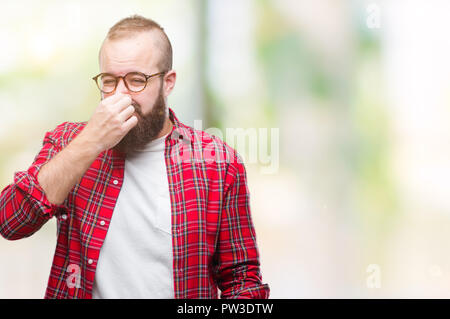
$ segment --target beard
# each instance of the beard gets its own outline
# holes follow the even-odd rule
[[[166,117],[166,107],[163,95],[163,86],[161,85],[157,98],[149,114],[145,115],[142,113],[142,109],[140,104],[134,101],[132,103],[137,114],[138,121],[137,125],[132,128],[113,149],[128,155],[145,147],[150,142],[156,139],[156,138],[163,128]]]

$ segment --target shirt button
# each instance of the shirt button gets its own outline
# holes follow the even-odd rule
[[[113,180],[113,184],[116,185],[119,183],[118,180]]]
[[[64,220],[68,219],[67,218],[67,215],[65,214],[64,214],[60,217]]]
[[[103,226],[105,225],[105,221],[101,220],[103,221],[100,221],[100,225]]]
[[[89,258],[88,263],[90,266],[93,262],[93,260],[91,259],[90,260]]]

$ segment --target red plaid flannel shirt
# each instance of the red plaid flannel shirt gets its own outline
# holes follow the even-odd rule
[[[175,126],[165,140],[165,158],[168,176],[172,216],[174,298],[218,298],[218,287],[221,291],[221,298],[269,298],[269,286],[261,282],[259,256],[253,224],[251,218],[245,168],[238,154],[223,141],[202,131],[196,130],[179,122],[173,111],[169,108],[170,118]],[[49,202],[37,180],[37,175],[41,167],[69,143],[85,126],[86,122],[76,123],[64,122],[45,135],[42,148],[27,171],[14,173],[14,182],[6,187],[0,195],[0,232],[5,239],[16,240],[30,236],[53,216],[57,217],[57,244],[46,292],[45,298],[92,298],[92,289],[97,262],[123,181],[124,171],[124,156],[119,152],[111,149],[100,153],[81,179],[70,192],[63,204],[55,205]],[[71,279],[78,278],[78,284]]]

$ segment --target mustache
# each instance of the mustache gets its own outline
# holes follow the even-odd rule
[[[145,116],[144,115],[142,112],[142,109],[139,103],[138,103],[133,100],[132,101],[131,106],[132,104],[135,109],[135,111],[141,118]]]

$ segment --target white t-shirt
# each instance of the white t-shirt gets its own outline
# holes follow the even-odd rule
[[[110,225],[99,256],[93,287],[93,298],[174,298],[172,241],[171,230],[171,211],[167,173],[164,157],[165,139],[167,135],[150,142],[143,150],[132,156],[127,156],[125,163],[124,180],[113,213]]]

